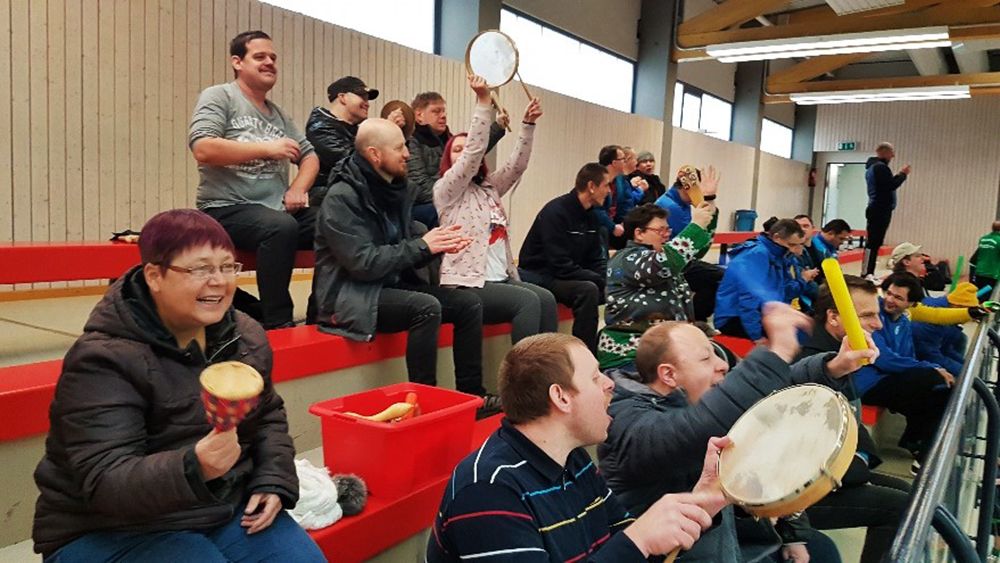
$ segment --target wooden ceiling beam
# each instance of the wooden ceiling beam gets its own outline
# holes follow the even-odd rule
[[[916,76],[881,78],[837,80],[796,83],[768,83],[766,90],[768,95],[781,95],[814,92],[822,92],[924,87],[966,85],[973,87],[1000,87],[1000,72],[923,76]]]
[[[1000,24],[1000,8],[967,7],[963,2],[963,6],[938,6],[922,11],[884,18],[870,18],[854,16],[843,16],[828,19],[822,22],[794,24],[698,33],[678,33],[677,44],[684,48],[694,48],[717,44],[775,39],[801,38],[848,33],[892,30],[934,26],[970,26],[988,24]]]
[[[740,25],[756,18],[769,11],[781,8],[791,3],[792,0],[729,0],[724,3],[708,10],[681,23],[679,27],[679,33],[703,33],[724,30],[730,27]]]
[[[767,78],[767,84],[792,84],[805,82],[813,79],[848,65],[863,61],[873,53],[857,53],[855,54],[847,54],[820,56],[813,57],[788,68],[770,74]]]

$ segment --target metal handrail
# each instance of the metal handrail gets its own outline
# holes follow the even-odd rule
[[[992,316],[989,321],[981,323],[977,328],[972,343],[967,352],[963,369],[954,386],[932,446],[913,485],[911,501],[886,560],[895,563],[910,563],[923,562],[930,530],[944,498],[955,457],[958,452],[966,408],[973,395],[973,383],[977,378],[977,372],[987,350],[987,343],[992,344],[990,325],[997,322]],[[994,292],[994,300],[997,292],[998,287]]]

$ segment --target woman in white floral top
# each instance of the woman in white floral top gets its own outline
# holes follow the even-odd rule
[[[509,223],[501,198],[515,187],[528,165],[536,119],[542,115],[539,99],[533,99],[526,108],[520,133],[513,154],[496,172],[490,172],[483,161],[486,150],[492,111],[489,90],[481,77],[469,76],[469,82],[478,99],[468,134],[456,134],[447,144],[442,158],[440,179],[434,184],[434,201],[442,226],[459,225],[472,240],[468,247],[459,253],[445,255],[441,267],[441,284],[465,289],[478,294],[483,306],[483,322],[489,324],[510,322],[512,326],[511,336],[513,343],[540,332],[553,332],[557,330],[556,301],[552,294],[544,288],[521,281],[514,265],[507,231]]]

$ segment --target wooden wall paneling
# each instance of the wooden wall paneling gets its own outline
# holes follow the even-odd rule
[[[31,153],[30,157],[31,167],[30,197],[31,201],[31,240],[47,241],[50,233],[48,221],[50,196],[49,191],[48,146],[48,99],[49,81],[47,59],[48,49],[46,33],[48,20],[47,15],[47,1],[32,1],[29,7],[29,48],[31,67],[29,74],[30,115],[31,129],[28,136]]]
[[[97,184],[92,188],[97,197],[97,226],[92,238],[97,239],[114,229],[116,210],[116,191],[115,187],[116,169],[115,149],[118,145],[115,137],[116,129],[115,94],[117,78],[116,68],[115,23],[117,8],[114,4],[105,1],[93,0],[94,7],[98,10],[99,16],[94,23],[97,29],[98,49],[97,55],[87,62],[87,66],[93,68],[99,77],[94,86],[98,107],[97,134],[91,137],[98,143],[97,154],[99,160]]]
[[[48,240],[66,240],[67,230],[67,208],[66,137],[68,129],[75,126],[71,121],[77,119],[79,115],[69,116],[66,112],[66,49],[65,6],[60,0],[49,0],[47,7],[47,40],[48,46],[47,59],[35,63],[48,66],[47,95],[47,151],[48,173],[46,179],[46,186],[49,192],[48,212],[46,229]],[[39,133],[36,127],[32,135]],[[36,5],[44,8],[43,2]]]
[[[215,33],[214,21],[215,17],[214,5],[211,0],[202,0],[196,3],[200,12],[200,25],[201,29],[199,45],[200,76],[199,85],[199,92],[209,85],[215,84],[214,72],[218,64],[214,43],[219,34]]]
[[[14,240],[14,209],[13,166],[12,143],[5,143],[0,146],[0,241],[6,242]],[[0,51],[11,54],[11,0],[0,0]],[[0,138],[12,139],[12,96],[8,95],[6,100],[0,101]],[[10,67],[4,72],[0,72],[0,89],[5,92],[11,92],[12,86]],[[13,289],[14,285],[2,284],[0,289],[5,291]]]
[[[206,54],[211,65],[210,81],[205,85],[217,84],[232,80],[232,72],[225,72],[219,61],[224,57],[228,58],[229,48],[229,42],[235,34],[229,34],[226,25],[226,0],[204,0],[211,3],[213,10],[212,24],[213,28],[211,52]]]
[[[235,0],[236,4],[236,8],[235,10],[238,15],[236,22],[236,27],[240,32],[258,29],[251,25],[250,20],[250,4],[249,0]]]
[[[248,29],[253,30],[261,30],[261,10],[262,6],[260,1],[254,0],[245,0],[247,7],[248,5],[249,14]]]
[[[293,103],[292,119],[297,123],[304,122],[305,118],[306,94],[304,75],[308,68],[305,59],[304,37],[305,29],[305,16],[295,13],[292,19],[293,29],[294,69],[291,84]]]
[[[66,82],[64,110],[66,126],[65,130],[66,206],[66,224],[65,233],[67,240],[80,240],[84,238],[83,189],[83,113],[85,108],[82,104],[83,81],[82,76],[83,40],[81,12],[81,2],[70,2],[65,5],[65,78]],[[94,106],[88,106],[85,111],[92,112]]]
[[[201,68],[207,67],[207,61],[203,61],[203,57],[201,25],[203,25],[203,6],[208,7],[200,0],[179,0],[184,2],[187,15],[187,27],[186,54],[187,66],[184,70],[187,88],[182,108],[178,110],[183,117],[183,133],[185,172],[187,197],[184,199],[187,205],[194,206],[199,178],[196,162],[188,145],[188,136],[193,109],[201,92],[203,85]],[[270,13],[270,7],[265,6],[261,9],[263,22],[263,13]]]
[[[222,10],[225,23],[225,34],[219,38],[224,47],[228,47],[228,41],[230,40],[245,29],[239,25],[238,16],[239,18],[238,9],[236,5],[236,0],[215,0],[216,8]],[[228,52],[228,48],[225,50]]]
[[[142,1],[133,1],[128,3],[130,8],[130,21],[125,27],[119,27],[119,31],[127,34],[129,47],[127,57],[128,63],[128,117],[127,152],[118,156],[128,158],[129,168],[129,175],[124,188],[128,192],[126,207],[127,217],[120,226],[138,231],[144,222],[145,178],[146,180],[144,139],[146,134],[146,105],[145,76],[146,58],[144,37],[145,33],[145,7]]]
[[[142,39],[144,44],[142,67],[143,71],[139,79],[143,96],[139,109],[143,117],[142,125],[131,143],[144,148],[143,153],[143,183],[140,187],[140,200],[135,202],[133,213],[133,223],[138,231],[146,221],[160,210],[160,193],[169,178],[160,173],[161,98],[165,97],[166,92],[160,79],[160,68],[172,66],[170,59],[174,53],[165,53],[160,51],[160,25],[164,17],[161,6],[170,0],[146,0],[144,19],[132,21],[143,22],[145,29]]]
[[[175,51],[171,72],[172,96],[171,116],[172,120],[170,143],[174,149],[171,167],[172,198],[171,208],[185,208],[193,205],[196,180],[192,173],[194,162],[187,147],[188,129],[190,117],[197,94],[196,90],[197,86],[189,72],[189,62],[192,58],[192,51],[197,48],[189,43],[198,27],[189,28],[185,23],[191,9],[187,0],[173,0],[173,36],[171,41],[172,47]]]
[[[129,128],[130,116],[130,90],[129,77],[131,73],[129,55],[130,50],[129,31],[130,14],[128,2],[119,0],[115,6],[114,47],[115,51],[114,62],[115,75],[114,104],[111,112],[116,127],[113,134],[114,146],[111,157],[114,163],[115,175],[113,185],[115,190],[114,215],[111,226],[112,231],[128,228],[130,221],[130,206],[131,158],[129,142],[130,134]],[[100,236],[108,236],[105,232]]]
[[[0,241],[6,242],[14,240],[12,161],[12,146],[14,142],[0,144]],[[0,0],[0,52],[11,54],[11,0]],[[0,139],[9,139],[13,140],[11,128],[12,112],[12,96],[8,95],[5,99],[0,100]],[[12,92],[10,66],[4,72],[0,72],[0,92]]]
[[[147,204],[147,219],[161,211],[174,208],[174,192],[182,188],[173,170],[175,159],[175,153],[182,144],[174,129],[175,117],[172,110],[175,92],[183,91],[183,82],[179,84],[173,80],[174,59],[184,57],[183,44],[178,44],[174,38],[174,12],[176,8],[174,0],[157,0],[152,6],[158,15],[159,35],[156,44],[158,58],[147,62],[147,67],[151,64],[155,64],[156,68],[151,84],[147,73],[147,88],[158,89],[159,105],[157,113],[157,126],[158,138],[153,141],[152,150],[156,157],[156,167],[149,167],[149,150],[147,150],[147,177],[151,179],[156,194],[155,199],[156,205],[151,207]],[[147,51],[149,41],[147,36]],[[175,46],[181,47],[175,51]]]

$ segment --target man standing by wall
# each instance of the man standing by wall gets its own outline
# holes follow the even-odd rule
[[[895,154],[893,145],[884,141],[878,145],[875,157],[869,158],[866,164],[866,181],[869,201],[866,209],[867,229],[868,235],[864,266],[863,276],[874,275],[878,256],[878,251],[884,242],[897,201],[896,191],[907,179],[910,172],[910,165],[903,166],[899,174],[893,175],[889,165]]]

